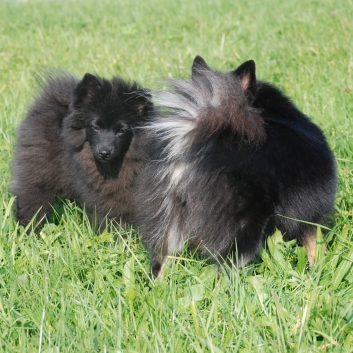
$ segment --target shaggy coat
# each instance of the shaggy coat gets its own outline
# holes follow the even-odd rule
[[[336,188],[335,161],[321,130],[275,87],[267,83],[256,80],[254,61],[248,61],[232,72],[222,73],[208,67],[203,59],[197,55],[193,63],[191,80],[171,80],[171,90],[156,92],[156,102],[164,108],[144,129],[144,149],[150,158],[138,177],[135,201],[137,209],[135,222],[141,229],[143,242],[150,251],[152,274],[159,275],[164,260],[171,253],[179,253],[184,243],[217,261],[224,261],[229,254],[230,263],[240,267],[252,260],[262,245],[266,236],[273,234],[276,227],[280,229],[286,239],[298,239],[299,243],[306,245],[311,262],[315,258],[316,227],[298,220],[315,223],[323,222],[332,209]]]
[[[25,227],[36,214],[38,222],[47,214],[58,192],[63,192],[65,196],[74,198],[89,211],[92,220],[100,226],[106,215],[111,219],[127,219],[132,211],[130,199],[134,178],[143,165],[135,149],[134,128],[146,119],[151,109],[151,104],[146,91],[141,89],[136,83],[127,83],[118,76],[109,81],[87,73],[81,81],[66,72],[55,76],[49,76],[41,85],[41,90],[30,107],[26,117],[18,129],[18,139],[14,158],[12,192],[17,196],[16,207],[16,218]]]

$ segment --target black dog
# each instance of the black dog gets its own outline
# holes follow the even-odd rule
[[[131,211],[130,195],[134,179],[143,164],[136,153],[133,128],[145,120],[152,109],[148,93],[135,83],[127,83],[118,76],[109,81],[87,73],[81,81],[67,73],[60,73],[59,75],[49,76],[42,85],[42,89],[29,110],[18,131],[18,139],[14,162],[12,192],[17,196],[16,209],[16,217],[25,227],[37,212],[37,220],[41,220],[48,212],[57,192],[62,192],[68,197],[72,197],[87,208],[93,220],[100,226],[106,215],[111,219],[127,219]]]
[[[297,238],[299,242],[307,247],[309,260],[315,259],[316,227],[298,220],[320,224],[332,210],[336,188],[335,161],[321,130],[275,87],[267,83],[255,79],[255,61],[247,61],[234,71],[224,74],[209,68],[203,59],[197,55],[192,66],[192,80],[171,80],[172,90],[156,93],[157,103],[166,108],[153,119],[144,129],[146,144],[144,148],[150,155],[150,161],[145,165],[138,178],[135,202],[137,207],[136,222],[142,229],[143,243],[150,249],[152,274],[159,275],[164,259],[170,254],[180,252],[184,243],[219,261],[223,261],[231,254],[231,264],[242,266],[253,259],[267,236],[272,234],[277,226],[287,239]]]

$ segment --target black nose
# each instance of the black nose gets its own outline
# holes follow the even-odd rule
[[[112,152],[108,149],[103,149],[99,151],[99,154],[100,158],[104,160],[104,159],[108,159],[110,157],[111,153]]]

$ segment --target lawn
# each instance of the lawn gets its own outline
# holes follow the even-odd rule
[[[23,1],[0,1],[0,352],[243,352],[353,352],[353,35],[353,0],[264,1],[198,0],[194,1],[132,0],[94,0],[50,1],[27,0]],[[337,159],[339,186],[334,213],[326,229],[319,230],[318,260],[312,268],[307,264],[305,250],[293,241],[284,243],[277,232],[268,242],[255,261],[230,276],[218,273],[216,267],[197,255],[185,250],[181,256],[169,259],[163,279],[150,280],[148,255],[136,230],[106,232],[99,236],[92,231],[85,212],[72,201],[58,199],[53,213],[39,236],[25,234],[12,215],[13,197],[7,190],[11,179],[11,165],[17,129],[36,90],[35,73],[45,68],[63,68],[81,77],[88,71],[107,77],[119,75],[151,88],[162,87],[164,77],[189,77],[192,60],[196,54],[202,55],[210,66],[223,70],[235,68],[245,60],[254,59],[257,66],[257,76],[278,86],[322,128]]]

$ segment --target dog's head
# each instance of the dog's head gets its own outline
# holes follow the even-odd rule
[[[150,113],[152,108],[148,91],[140,88],[136,83],[127,83],[119,77],[115,77],[111,80],[106,80],[88,73],[81,79],[73,93],[71,105],[71,114],[65,118],[64,122],[63,135],[65,142],[75,149],[80,149],[86,140],[89,142],[95,161],[101,164],[116,163],[120,164],[128,150],[133,137],[135,127],[144,122]]]
[[[224,73],[209,67],[201,56],[195,56],[192,67],[191,80],[179,79],[173,79],[169,80],[171,88],[166,90],[159,91],[154,94],[154,101],[163,108],[157,110],[157,116],[152,123],[146,125],[154,142],[159,141],[164,158],[171,160],[183,159],[187,156],[194,158],[197,154],[195,150],[202,154],[210,151],[212,146],[224,146],[231,148],[238,145],[246,145],[259,146],[266,138],[265,124],[259,110],[254,107],[253,103],[257,93],[258,86],[255,71],[255,62],[251,60],[247,61],[234,70]]]
[[[209,80],[213,78],[209,76],[211,72],[214,75],[216,72],[220,78],[224,81],[228,81],[233,86],[233,90],[237,90],[240,93],[244,93],[247,97],[249,103],[251,103],[253,99],[256,94],[256,69],[254,60],[249,60],[240,65],[237,69],[223,74],[209,67],[205,61],[201,56],[197,55],[194,59],[192,66],[192,81],[197,83],[202,86],[210,85]],[[235,79],[233,81],[228,78]]]
[[[202,57],[196,55],[192,67],[192,86],[196,91],[201,92],[198,96],[207,97],[209,104],[205,99],[198,109],[198,120],[194,132],[198,139],[202,141],[213,136],[226,135],[233,139],[238,140],[256,145],[262,142],[265,137],[264,123],[258,111],[252,105],[257,93],[257,83],[255,71],[255,62],[252,60],[247,61],[242,64],[235,70],[223,73],[208,66]]]

